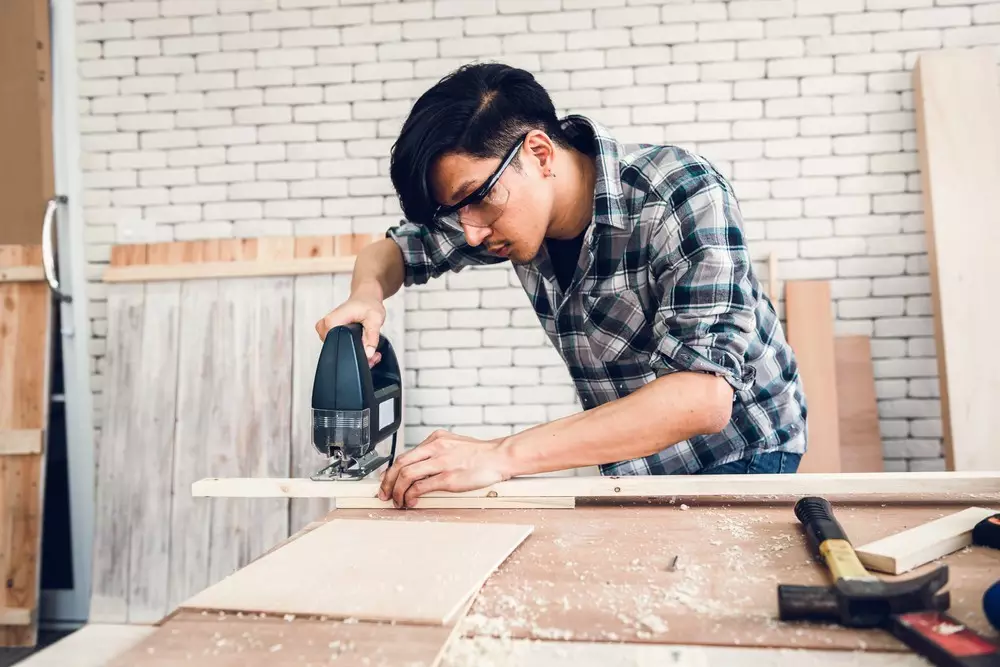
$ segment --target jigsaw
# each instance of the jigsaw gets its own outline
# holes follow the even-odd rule
[[[380,335],[377,350],[382,356],[378,363],[370,368],[364,350],[361,325],[356,322],[334,327],[327,333],[318,359],[312,394],[312,435],[314,448],[329,459],[329,464],[310,477],[317,481],[348,481],[361,480],[383,466],[390,467],[394,461],[398,431],[402,421],[402,380],[396,356],[391,344],[385,336]],[[391,435],[391,445],[386,452],[378,446],[389,441]]]

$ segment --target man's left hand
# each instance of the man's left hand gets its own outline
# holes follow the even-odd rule
[[[420,496],[433,491],[461,492],[478,489],[508,479],[507,469],[507,454],[503,439],[487,441],[439,430],[433,433],[418,446],[397,457],[392,467],[383,473],[378,498],[383,501],[391,498],[396,508],[413,507]]]

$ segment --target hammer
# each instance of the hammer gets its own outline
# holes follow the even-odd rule
[[[813,558],[825,562],[834,579],[833,586],[778,585],[779,618],[784,621],[808,621],[831,622],[853,628],[879,628],[887,631],[935,665],[942,667],[1000,667],[1000,646],[945,613],[951,603],[949,594],[940,590],[948,581],[948,567],[942,565],[925,574],[900,581],[885,581],[871,574],[859,560],[847,535],[835,517],[830,503],[822,497],[803,497],[796,504],[793,511],[804,528]]]

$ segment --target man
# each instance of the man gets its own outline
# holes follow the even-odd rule
[[[358,254],[349,299],[316,324],[321,337],[334,325],[361,321],[370,363],[385,313],[382,301],[404,285],[419,284],[464,267],[510,261],[532,303],[541,324],[569,368],[584,411],[490,442],[440,430],[400,457],[382,476],[379,498],[407,508],[428,491],[470,491],[516,476],[594,465],[609,475],[699,473],[793,473],[806,446],[806,405],[797,366],[774,310],[754,273],[743,234],[741,216],[731,187],[709,162],[673,146],[644,146],[629,154],[600,124],[578,115],[558,121],[550,97],[528,72],[493,63],[465,66],[445,77],[417,100],[393,148],[390,172],[406,221]]]

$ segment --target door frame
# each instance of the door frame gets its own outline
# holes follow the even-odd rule
[[[91,334],[87,288],[82,179],[80,160],[75,0],[49,0],[51,45],[53,161],[55,193],[68,198],[59,206],[56,220],[59,282],[61,290],[72,297],[72,302],[57,301],[61,320],[59,338],[62,347],[66,420],[70,525],[72,552],[73,589],[41,590],[40,595],[39,621],[45,627],[77,627],[88,621],[91,592],[94,489],[94,437],[89,342]]]

